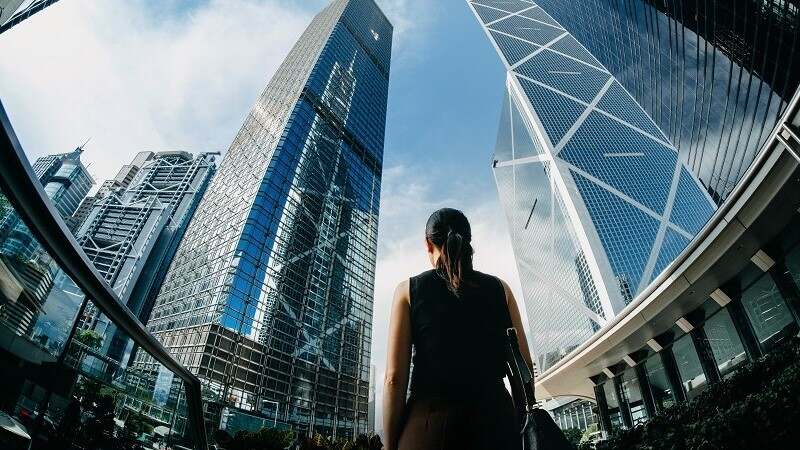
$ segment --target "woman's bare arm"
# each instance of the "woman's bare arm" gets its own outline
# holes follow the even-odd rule
[[[389,327],[387,363],[384,382],[383,405],[383,415],[385,450],[395,450],[400,436],[405,407],[409,376],[411,352],[411,334],[409,281],[403,281],[395,290]]]
[[[513,327],[516,329],[517,333],[519,347],[523,357],[528,365],[533,374],[534,368],[532,358],[530,353],[524,328],[522,324],[521,317],[516,300],[509,286],[505,281],[501,280],[503,286],[505,291],[506,299]]]

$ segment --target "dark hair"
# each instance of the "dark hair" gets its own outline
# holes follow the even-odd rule
[[[437,269],[447,282],[449,288],[454,294],[458,295],[465,279],[473,269],[472,261],[473,251],[471,244],[471,229],[468,219],[461,211],[450,208],[443,208],[432,213],[426,224],[426,238],[433,244],[441,249],[441,255],[437,263]]]

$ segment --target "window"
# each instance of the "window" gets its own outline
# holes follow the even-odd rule
[[[622,427],[622,418],[618,400],[617,399],[616,391],[613,380],[610,380],[602,385],[608,408],[608,413],[612,429],[617,429]]]
[[[743,292],[741,301],[755,333],[756,337],[766,351],[784,337],[795,333],[797,327],[790,311],[771,276],[765,274],[753,284]]]
[[[650,390],[657,410],[662,411],[675,404],[675,396],[673,392],[664,366],[660,354],[656,354],[648,358],[644,363]]]
[[[733,322],[727,309],[723,309],[707,320],[704,326],[705,333],[721,376],[725,377],[731,374],[736,367],[747,360],[747,357],[742,343],[734,327]]]
[[[648,418],[642,395],[640,384],[634,369],[627,369],[622,375],[622,388],[623,394],[628,403],[631,414],[633,426],[645,422]]]
[[[792,281],[793,280],[795,287],[800,287],[800,246],[797,246],[791,251],[787,254],[785,262],[787,271],[786,273]]]
[[[706,384],[706,378],[704,373],[697,353],[690,335],[686,334],[675,342],[672,347],[672,351],[675,358],[683,387],[686,392],[689,400],[698,394]]]

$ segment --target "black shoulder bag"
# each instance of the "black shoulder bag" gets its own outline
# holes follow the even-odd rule
[[[519,347],[516,329],[514,328],[509,312],[506,333],[507,344],[506,359],[506,371],[511,389],[512,398],[518,415],[523,441],[523,450],[570,450],[574,449],[548,412],[538,407],[535,395],[531,370],[522,355]],[[508,314],[507,304],[505,309]]]

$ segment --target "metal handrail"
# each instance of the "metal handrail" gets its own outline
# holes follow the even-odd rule
[[[143,325],[120,300],[94,267],[76,241],[38,182],[19,142],[4,108],[0,100],[0,123],[4,131],[0,137],[0,187],[21,218],[41,244],[60,267],[98,308],[136,343],[162,365],[183,380],[186,392],[188,414],[197,446],[205,450],[207,445],[201,395],[201,385],[199,379],[174,359],[162,345]]]

